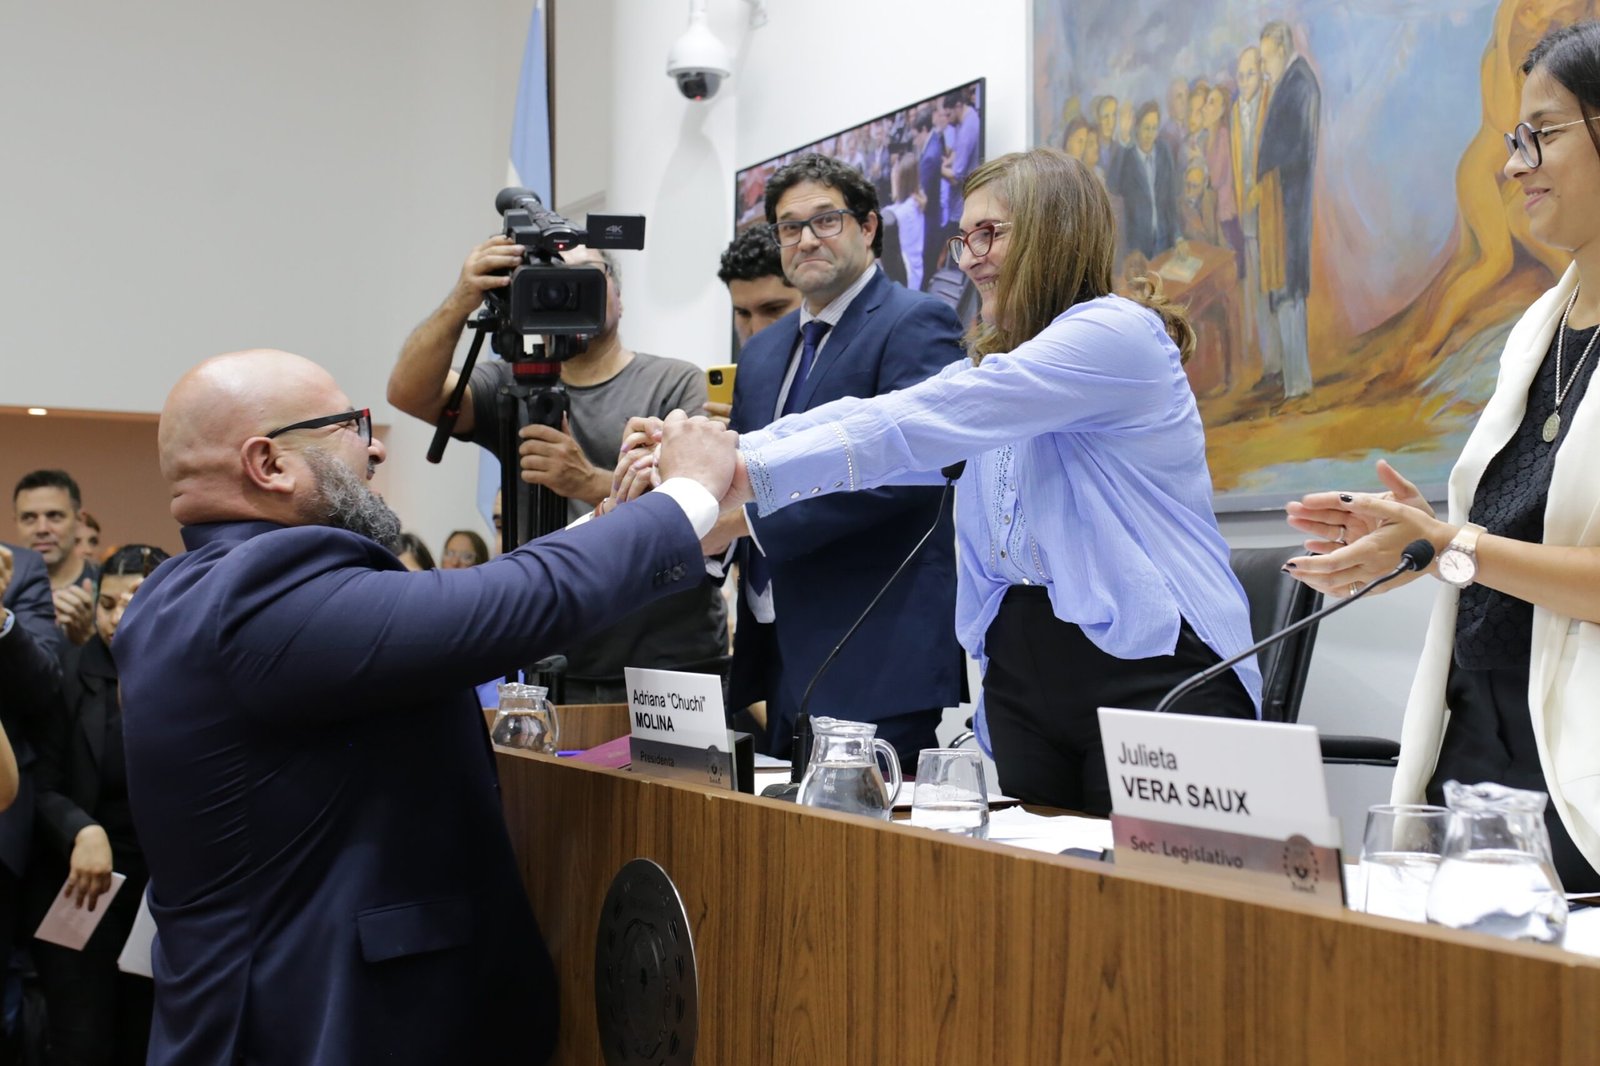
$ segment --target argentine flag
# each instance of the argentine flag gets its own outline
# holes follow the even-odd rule
[[[546,3],[538,0],[531,15],[522,62],[509,152],[506,185],[527,187],[537,194],[549,209],[554,209],[552,198],[550,127],[546,38]],[[501,469],[497,459],[487,449],[478,449],[481,457],[476,500],[486,523],[493,530],[493,502],[500,485]],[[486,346],[481,358],[493,358]],[[500,549],[498,535],[494,550]]]

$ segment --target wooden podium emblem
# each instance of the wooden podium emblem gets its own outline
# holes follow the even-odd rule
[[[595,997],[600,1040],[607,1066],[633,1066],[647,1063],[653,1066],[691,1066],[698,1035],[698,989],[692,935],[681,897],[664,869],[648,859],[636,858],[625,864],[613,879],[604,901],[596,938]]]

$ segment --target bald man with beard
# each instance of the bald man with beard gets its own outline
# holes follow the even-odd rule
[[[113,642],[121,673],[129,799],[149,864],[156,1005],[149,1060],[152,1065],[545,1062],[556,1037],[555,975],[525,897],[503,819],[493,760],[471,685],[599,627],[700,577],[700,537],[710,529],[733,471],[733,439],[719,424],[673,415],[660,453],[669,494],[536,541],[471,570],[408,573],[390,549],[400,523],[366,483],[386,455],[369,422],[321,367],[285,352],[252,351],[209,359],[179,380],[160,415],[160,462],[188,551],[163,565],[142,585]]]

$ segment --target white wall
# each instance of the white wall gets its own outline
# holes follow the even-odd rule
[[[259,6],[198,0],[76,0],[72,3],[6,4],[0,19],[0,133],[8,164],[0,175],[0,232],[5,233],[6,281],[0,288],[0,404],[155,412],[178,374],[209,354],[251,346],[284,347],[327,365],[355,402],[371,405],[380,421],[395,420],[382,399],[388,371],[405,333],[442,297],[470,246],[497,227],[491,198],[503,181],[518,65],[532,0],[484,0],[454,5],[417,0],[283,0]],[[425,428],[400,418],[383,486],[400,513],[437,545],[445,530],[470,518],[474,455],[458,445],[443,469],[421,464]]]

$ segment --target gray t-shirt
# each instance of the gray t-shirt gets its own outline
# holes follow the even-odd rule
[[[726,608],[719,588],[709,581],[639,609],[614,626],[595,634],[579,648],[562,650],[568,657],[570,678],[620,682],[625,666],[667,669],[715,670],[727,653]],[[688,362],[636,352],[633,358],[615,377],[594,386],[566,386],[570,404],[569,424],[573,435],[590,462],[604,471],[615,467],[627,418],[637,415],[663,416],[680,407],[691,415],[700,413],[707,396],[703,372]],[[510,364],[498,359],[486,359],[475,364],[470,383],[475,425],[468,439],[492,451],[496,450],[500,428],[497,389],[514,381]],[[592,509],[581,500],[568,500],[570,521]]]

